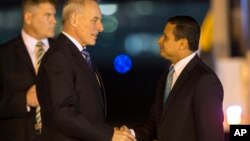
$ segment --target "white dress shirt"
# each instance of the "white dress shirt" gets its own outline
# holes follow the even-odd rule
[[[24,42],[26,48],[28,52],[32,62],[34,69],[36,66],[36,54],[35,49],[36,43],[37,45],[38,40],[34,38],[29,35],[23,30],[22,29],[21,34],[22,38]],[[44,42],[43,43],[43,47],[45,51],[47,51],[49,47],[49,43],[47,38],[43,39],[38,41],[40,41]],[[27,104],[27,111],[30,112],[30,108]]]
[[[196,54],[196,52],[195,52],[190,55],[181,60],[174,65],[173,64],[170,66],[173,66],[175,71],[174,71],[172,84],[171,88],[173,87],[176,81],[183,70],[189,62],[193,59]]]
[[[21,35],[23,39],[25,45],[28,51],[30,57],[32,61],[34,67],[36,66],[36,62],[35,47],[38,41],[42,41],[44,45],[43,46],[44,50],[47,51],[49,47],[49,43],[47,38],[40,40],[38,40],[34,38],[29,35],[23,30],[22,29]]]

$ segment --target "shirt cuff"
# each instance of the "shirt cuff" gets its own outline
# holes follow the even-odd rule
[[[27,111],[28,112],[32,111],[31,110],[30,106],[27,105],[26,107]]]
[[[136,137],[135,133],[133,129],[130,129],[131,134],[135,137]]]

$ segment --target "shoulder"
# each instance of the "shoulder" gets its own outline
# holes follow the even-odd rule
[[[67,48],[65,46],[57,44],[57,42],[54,42],[54,43],[49,49],[46,53],[42,60],[46,66],[51,66],[51,67],[55,66],[55,67],[59,65],[65,66],[69,61],[68,62]]]
[[[21,36],[19,36],[17,37],[12,39],[0,45],[0,51],[2,52],[3,51],[10,50],[21,44],[25,44],[24,43],[21,37]]]
[[[188,67],[190,72],[189,73],[189,78],[191,78],[193,82],[205,82],[203,81],[210,82],[212,81],[220,83],[220,81],[217,75],[212,68],[211,68],[206,64],[198,57],[197,56],[195,60],[191,60],[194,61],[190,63]]]
[[[212,69],[206,64],[205,64],[201,59],[195,67],[194,70],[194,75],[195,73],[198,77],[199,75],[199,81],[197,81],[201,84],[207,84],[205,85],[209,86],[217,84],[215,85],[220,86],[222,87],[222,86],[221,82],[219,78],[213,69]]]
[[[192,71],[191,72],[195,73],[197,75],[202,74],[200,75],[208,74],[212,74],[216,75],[214,71],[209,66],[203,62],[203,61],[199,56],[195,56],[190,62],[187,66],[186,68],[189,68],[187,69]]]

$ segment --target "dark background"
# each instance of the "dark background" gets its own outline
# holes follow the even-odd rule
[[[0,3],[1,6],[5,5],[6,6],[20,5],[22,0],[1,0]],[[166,2],[171,2],[175,3],[182,2],[209,2],[209,0],[152,0],[155,2],[161,1]],[[98,0],[102,3],[124,3],[128,2],[141,1],[139,0]],[[66,2],[65,1],[65,0],[56,0],[60,3]]]

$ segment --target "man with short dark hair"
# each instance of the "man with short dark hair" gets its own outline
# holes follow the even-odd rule
[[[163,58],[172,62],[171,67],[166,72],[160,80],[159,83],[156,94],[155,101],[152,107],[150,116],[147,122],[146,122],[141,126],[134,128],[135,136],[138,141],[151,141],[155,139],[159,141],[224,141],[223,122],[223,112],[222,108],[223,96],[223,88],[221,83],[217,76],[199,57],[196,52],[198,50],[198,46],[200,35],[200,26],[191,16],[176,16],[169,19],[165,27],[163,34],[159,40],[160,54]],[[125,126],[122,130],[128,130]]]

